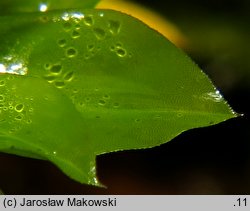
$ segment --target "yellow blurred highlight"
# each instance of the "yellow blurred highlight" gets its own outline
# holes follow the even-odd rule
[[[123,12],[136,18],[140,20],[152,28],[156,30],[166,37],[167,38],[173,43],[177,46],[183,48],[186,44],[186,40],[185,38],[178,29],[178,28],[163,17],[155,12],[145,7],[131,2],[127,0],[102,0],[97,4],[96,8],[101,9],[111,9]]]

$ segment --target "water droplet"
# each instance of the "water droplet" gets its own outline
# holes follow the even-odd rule
[[[109,25],[109,30],[112,34],[116,35],[119,34],[120,30],[120,27],[121,25],[119,21],[110,20],[108,24],[109,24],[108,27]]]
[[[39,20],[43,23],[45,23],[49,21],[49,17],[44,15],[40,17],[39,16]]]
[[[115,46],[113,45],[111,46],[110,47],[110,51],[115,51]]]
[[[77,50],[75,48],[71,47],[67,49],[66,52],[66,56],[70,58],[75,57],[77,54]]]
[[[121,105],[118,103],[114,103],[113,106],[115,108],[117,108]]]
[[[90,97],[86,97],[85,100],[86,102],[90,102],[91,98]]]
[[[223,98],[219,91],[217,90],[214,92],[210,92],[204,95],[204,98],[210,100],[214,101],[215,102],[221,102]]]
[[[55,151],[53,151],[53,155],[56,155],[58,153]]]
[[[39,11],[42,12],[46,12],[48,9],[48,5],[45,3],[40,3],[39,6]]]
[[[87,26],[92,26],[94,24],[94,20],[92,16],[89,15],[89,16],[84,17],[84,24]]]
[[[103,100],[99,100],[98,104],[101,106],[103,106],[107,103]]]
[[[65,47],[67,42],[66,39],[59,39],[58,42],[57,42],[60,47]]]
[[[26,122],[27,124],[31,124],[32,122],[31,118],[30,120],[29,118]]]
[[[64,76],[64,80],[69,82],[70,81],[72,80],[74,76],[74,72],[72,70],[71,72],[67,72]]]
[[[11,110],[13,110],[14,106],[13,108],[13,105],[10,105],[9,108]]]
[[[78,93],[80,91],[78,89],[74,88],[73,91],[74,94]]]
[[[179,118],[183,116],[183,115],[180,111],[178,114],[177,112],[177,117],[179,117]]]
[[[116,51],[117,55],[120,57],[125,57],[127,53],[125,49],[121,48],[117,48]]]
[[[57,88],[63,88],[65,85],[64,81],[55,81],[54,83]]]
[[[57,77],[54,75],[45,75],[44,78],[50,83],[54,82],[54,81]]]
[[[21,121],[23,118],[24,117],[20,114],[16,116],[15,119],[16,120]]]
[[[0,80],[0,86],[5,86],[5,81],[4,80]]]
[[[87,61],[90,57],[90,54],[85,54],[84,57]]]
[[[62,65],[60,64],[53,64],[55,65],[51,66],[50,71],[52,74],[60,74],[62,70]]]
[[[75,29],[79,30],[80,28],[81,30],[81,25],[82,24],[78,23],[75,25]]]
[[[88,45],[87,46],[88,51],[93,51],[95,46],[92,44]]]
[[[5,96],[4,95],[0,95],[0,102],[5,100]]]
[[[80,102],[79,105],[80,107],[84,107],[85,105],[85,103],[84,102]]]
[[[24,105],[22,104],[18,104],[15,106],[15,110],[18,112],[22,112],[24,108]]]
[[[101,40],[105,38],[106,34],[104,30],[100,28],[94,28],[93,31],[97,39]]]
[[[72,38],[76,39],[80,37],[80,32],[76,30],[75,29],[72,33]]]
[[[136,123],[141,122],[141,119],[135,119],[135,121]]]
[[[105,99],[110,99],[110,96],[106,94],[102,97]]]
[[[51,65],[47,63],[44,65],[45,70],[46,69],[50,69]]]
[[[70,31],[72,28],[72,24],[68,21],[67,21],[63,23],[63,27],[65,31]]]
[[[116,48],[121,48],[122,47],[122,43],[118,43],[120,42],[116,43]]]

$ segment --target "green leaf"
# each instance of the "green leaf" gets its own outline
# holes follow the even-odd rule
[[[88,9],[96,7],[94,6],[101,0],[48,0],[43,0],[45,1],[37,0],[1,0],[0,3],[0,16],[19,13],[28,12],[44,12],[53,10],[66,9],[70,9],[81,8]]]
[[[190,129],[212,125],[236,116],[205,74],[180,50],[158,33],[139,21],[127,15],[109,10],[69,10],[45,13],[25,14],[17,16],[0,17],[0,73],[0,130],[0,151],[49,160],[59,167],[66,174],[79,182],[98,185],[95,173],[95,156],[104,153],[128,149],[138,149],[156,146],[167,142],[182,132]]]

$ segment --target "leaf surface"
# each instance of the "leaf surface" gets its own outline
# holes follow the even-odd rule
[[[77,181],[94,185],[98,185],[95,169],[95,156],[104,153],[129,149],[139,149],[160,145],[169,141],[182,132],[190,129],[212,125],[236,116],[205,74],[180,50],[158,33],[139,21],[125,14],[109,10],[69,10],[44,13],[35,13],[0,17],[0,119],[0,151],[37,158],[50,160],[69,176]]]

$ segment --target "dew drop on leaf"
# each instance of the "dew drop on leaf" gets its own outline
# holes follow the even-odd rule
[[[57,88],[63,88],[65,85],[64,81],[62,81],[58,80],[60,81],[55,81],[54,83]]]
[[[113,106],[115,108],[119,108],[120,104],[118,103],[114,103]]]
[[[20,115],[18,115],[14,118],[19,121],[20,121],[24,118],[23,117],[20,113]]]
[[[116,50],[117,55],[120,57],[125,57],[127,53],[125,49],[118,47]]]
[[[115,51],[115,46],[113,45],[111,46],[110,47],[110,51]]]
[[[44,78],[50,83],[52,83],[57,77],[54,75],[45,75]]]
[[[110,96],[106,94],[102,97],[105,99],[110,99]]]
[[[93,31],[97,39],[102,40],[105,38],[106,34],[104,30],[100,28],[94,28]]]
[[[24,108],[24,105],[22,104],[18,104],[15,106],[15,110],[18,112],[22,112]]]
[[[5,81],[4,80],[0,80],[0,86],[5,86]]]
[[[109,31],[114,35],[115,35],[119,34],[120,30],[120,22],[118,21],[110,20],[108,24],[110,25],[108,25],[109,27]]]
[[[136,123],[141,122],[141,119],[135,119],[135,121]]]
[[[76,30],[73,30],[72,35],[71,35],[73,39],[76,39],[80,37],[80,32]]]
[[[68,82],[72,80],[74,76],[74,72],[72,70],[71,72],[67,72],[64,76],[64,80]]]
[[[66,56],[70,58],[75,57],[77,54],[77,50],[75,48],[71,47],[67,49],[66,52]]]
[[[84,19],[84,24],[87,26],[92,26],[94,24],[94,20],[92,16],[86,16]]]
[[[59,47],[65,47],[67,42],[66,39],[59,39],[57,43],[58,43]]]
[[[62,70],[62,65],[60,64],[56,64],[50,67],[50,72],[53,74],[60,74]]]
[[[0,95],[0,102],[4,101],[5,100],[5,96],[4,95]]]
[[[70,31],[72,28],[72,24],[69,22],[67,21],[63,23],[63,27],[65,31]]]
[[[94,50],[94,47],[96,47],[92,44],[88,45],[87,46],[88,51],[90,51]]]
[[[103,106],[107,103],[103,100],[99,100],[98,104],[102,106]]]

